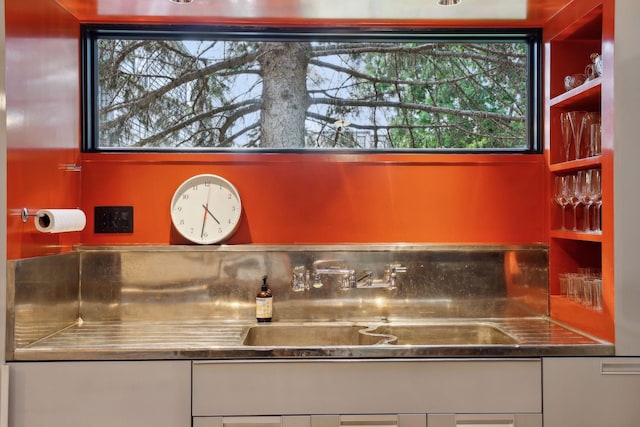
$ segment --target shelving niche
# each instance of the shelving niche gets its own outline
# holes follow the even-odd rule
[[[614,341],[613,288],[611,257],[607,254],[613,234],[608,221],[602,222],[601,232],[573,231],[573,209],[570,204],[565,211],[565,229],[560,228],[563,221],[561,207],[553,201],[555,177],[573,174],[581,170],[600,169],[603,183],[601,216],[612,215],[610,188],[612,176],[610,161],[604,151],[611,148],[610,137],[606,132],[610,118],[604,114],[603,101],[608,88],[606,75],[589,80],[574,89],[566,90],[564,86],[564,76],[582,73],[591,61],[591,53],[599,53],[606,62],[603,44],[607,36],[603,34],[608,13],[603,3],[591,1],[582,3],[582,14],[558,17],[564,24],[563,29],[545,40],[547,44],[548,62],[546,69],[548,73],[546,115],[549,122],[546,144],[549,174],[550,213],[549,217],[550,255],[549,281],[551,298],[550,303],[551,317],[609,341]],[[567,161],[564,156],[561,126],[561,113],[571,111],[601,112],[603,150],[601,155],[576,159],[572,157]],[[561,295],[560,284],[560,273],[576,273],[583,268],[594,268],[602,271],[603,310],[598,311]],[[577,213],[577,222],[580,229],[583,222],[583,208],[580,204]]]

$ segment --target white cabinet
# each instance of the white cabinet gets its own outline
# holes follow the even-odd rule
[[[544,427],[600,427],[604,426],[627,427],[637,427],[640,423],[640,358],[547,358],[543,359]]]
[[[76,427],[137,427],[142,426],[165,427],[191,427],[190,387],[191,361],[145,361],[141,362],[87,362],[11,363],[9,426],[14,427],[34,427],[53,426]]]
[[[209,417],[304,414],[326,415],[401,414],[540,414],[542,410],[541,393],[541,363],[539,359],[448,359],[402,360],[344,360],[194,361],[192,407],[193,417]]]

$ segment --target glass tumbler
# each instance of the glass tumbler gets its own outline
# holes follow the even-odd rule
[[[601,125],[598,121],[597,123],[592,123],[591,125],[589,135],[590,135],[589,156],[597,156],[601,154]]]
[[[582,118],[583,122],[583,135],[581,136],[583,140],[579,146],[580,147],[576,147],[576,158],[585,158],[595,155],[592,152],[592,144],[593,138],[592,133],[593,129],[593,125],[597,124],[599,125],[601,120],[599,112],[586,112]],[[599,132],[599,126],[598,128],[598,134]]]

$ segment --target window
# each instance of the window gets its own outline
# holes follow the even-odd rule
[[[84,28],[85,80],[85,149],[90,151],[135,150],[202,150],[225,151],[340,150],[452,152],[539,152],[539,31],[479,31],[472,32],[407,30],[349,31],[294,29],[245,29],[186,27],[177,30],[164,27],[106,27],[88,26]]]

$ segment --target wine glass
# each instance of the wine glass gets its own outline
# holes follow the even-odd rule
[[[601,231],[600,222],[600,211],[602,202],[601,189],[601,169],[590,169],[590,173],[589,198],[594,205],[596,206],[595,210],[594,219],[593,230],[597,232]]]
[[[583,223],[583,227],[584,231],[590,231],[589,214],[589,207],[593,202],[589,199],[590,177],[590,171],[586,170],[581,170],[577,172],[576,179],[575,189],[576,193],[576,197],[581,204],[582,204],[584,208]]]
[[[577,208],[580,202],[576,194],[576,182],[577,180],[575,175],[567,175],[565,178],[565,187],[566,191],[565,196],[573,208],[573,231],[577,231]]]
[[[565,223],[565,214],[566,206],[570,203],[566,195],[566,181],[565,176],[555,176],[554,199],[559,206],[561,207],[562,211],[562,217],[561,230],[566,230]]]
[[[571,125],[568,112],[563,112],[560,114],[561,128],[563,142],[563,146],[564,152],[563,151],[565,161],[569,160],[571,140],[572,136],[571,129]]]

